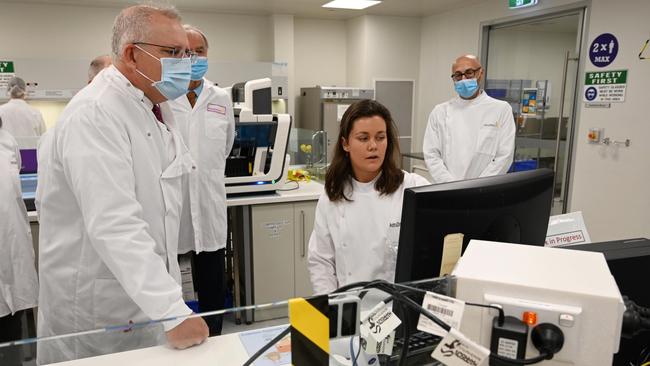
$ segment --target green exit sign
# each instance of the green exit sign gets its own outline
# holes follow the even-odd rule
[[[509,8],[512,9],[518,9],[528,7],[530,7],[538,4],[538,0],[509,0]]]
[[[14,65],[13,61],[0,61],[0,73],[14,73]]]

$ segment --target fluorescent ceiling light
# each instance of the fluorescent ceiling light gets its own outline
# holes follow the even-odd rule
[[[359,10],[367,8],[381,3],[381,0],[334,0],[322,5],[322,7],[329,8],[350,9]]]

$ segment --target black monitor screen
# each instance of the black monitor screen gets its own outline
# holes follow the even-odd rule
[[[405,282],[438,277],[440,273],[444,238],[449,234],[463,233],[462,252],[466,248],[470,240],[475,239],[535,245],[544,245],[550,212],[552,197],[553,171],[546,169],[535,170],[490,177],[413,188],[405,190],[404,195],[395,282]]]

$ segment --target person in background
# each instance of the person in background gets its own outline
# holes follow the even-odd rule
[[[91,61],[88,72],[88,85],[92,81],[99,72],[108,67],[112,65],[112,61],[110,55],[100,55]]]
[[[458,96],[435,107],[429,116],[423,143],[423,149],[425,161],[434,183],[438,183],[505,174],[512,164],[514,152],[516,127],[511,106],[506,102],[495,99],[487,95],[479,86],[485,72],[476,57],[471,55],[460,56],[453,64],[451,77]]]
[[[19,178],[20,164],[20,157],[15,139],[2,128],[2,121],[0,118],[0,254],[0,311],[0,343],[22,339],[22,325],[21,320],[26,310],[37,306],[38,292],[38,283],[35,265],[35,258],[30,227],[28,222],[26,208],[23,201]],[[11,366],[22,365],[22,346],[0,347],[0,365]]]
[[[177,126],[197,166],[196,170],[184,177],[184,195],[179,244],[179,255],[193,251],[194,282],[197,288],[200,312],[219,310],[224,307],[226,289],[225,270],[225,251],[227,236],[227,215],[225,181],[225,165],[234,141],[235,123],[231,99],[228,93],[204,77],[208,68],[208,40],[202,31],[192,25],[185,25],[190,51],[195,53],[198,57],[192,65],[192,75],[188,93],[175,100],[168,102],[173,112]],[[205,318],[210,330],[210,335],[220,335],[222,328],[222,315],[218,315]]]
[[[48,161],[39,167],[37,198],[40,220],[38,337],[52,336],[111,326],[165,319],[171,320],[132,329],[38,342],[37,363],[44,364],[152,346],[167,342],[174,348],[186,348],[203,342],[208,337],[208,327],[201,318],[184,318],[193,312],[183,301],[177,257],[182,193],[182,176],[192,170],[193,162],[180,136],[173,128],[173,115],[163,101],[175,99],[187,92],[191,73],[191,56],[180,16],[172,6],[135,5],[122,10],[115,19],[112,36],[113,65],[103,71],[87,86],[72,98],[53,129],[49,143],[40,147],[48,150],[41,156]]]
[[[15,137],[40,136],[46,131],[46,125],[40,112],[35,108],[31,106],[25,101],[26,93],[26,83],[21,77],[14,77],[8,82],[7,91],[11,99],[6,103],[0,107],[0,116],[3,120],[4,128]]]
[[[395,268],[400,227],[403,193],[406,188],[430,184],[424,177],[401,170],[398,166],[400,152],[395,125],[390,113],[381,103],[370,100],[362,100],[352,104],[343,115],[333,159],[326,176],[325,192],[318,200],[314,228],[309,241],[308,260],[312,286],[315,294],[325,294],[350,283],[380,279],[394,281]]]

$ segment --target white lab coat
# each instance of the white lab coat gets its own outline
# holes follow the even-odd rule
[[[426,179],[416,174],[404,172],[404,182],[392,195],[382,196],[374,188],[375,179],[368,183],[360,183],[353,180],[352,187],[347,195],[352,201],[331,202],[326,193],[321,195],[317,205],[314,226],[309,243],[308,259],[311,281],[315,294],[329,293],[340,287],[354,282],[381,279],[393,282],[394,278],[404,189],[412,187],[430,184]]]
[[[507,172],[512,163],[515,143],[515,133],[516,129],[511,106],[506,102],[491,98],[483,91],[474,100],[466,100],[456,97],[444,103],[437,105],[430,114],[423,143],[423,149],[425,161],[434,183],[440,183],[503,174]]]
[[[0,150],[10,154],[11,159],[16,168],[20,171],[22,165],[20,152],[18,144],[15,138],[7,131],[0,127]]]
[[[202,90],[193,109],[185,95],[173,101],[168,102],[174,114],[174,120],[198,168],[184,178],[184,195],[179,244],[179,255],[193,250],[197,253],[203,251],[215,251],[226,247],[227,217],[225,182],[225,169],[226,159],[230,152],[234,141],[235,127],[234,114],[230,97],[225,91],[204,78]]]
[[[192,169],[193,163],[180,136],[157,121],[151,110],[152,103],[113,66],[103,72],[71,100],[45,144],[41,144],[40,160],[46,160],[39,171],[40,247],[40,300],[38,326],[38,337],[57,335],[120,324],[186,315],[192,313],[182,300],[177,251],[181,204],[181,176]],[[156,345],[164,342],[164,332],[181,323],[181,319],[141,329],[135,329],[127,333],[111,332],[38,343],[38,362],[42,364]],[[165,106],[161,106],[165,121],[173,121],[171,111]]]
[[[0,118],[2,118],[3,124],[3,128],[16,137],[31,136],[41,136],[46,130],[46,126],[40,111],[29,105],[24,99],[10,99],[8,102],[0,106]]]
[[[36,307],[38,295],[38,284],[34,259],[35,258],[30,227],[28,222],[26,209],[23,201],[19,177],[19,172],[15,157],[15,151],[6,149],[0,145],[0,254],[0,295],[0,317],[12,315],[18,311]],[[3,132],[0,128],[0,137]]]

